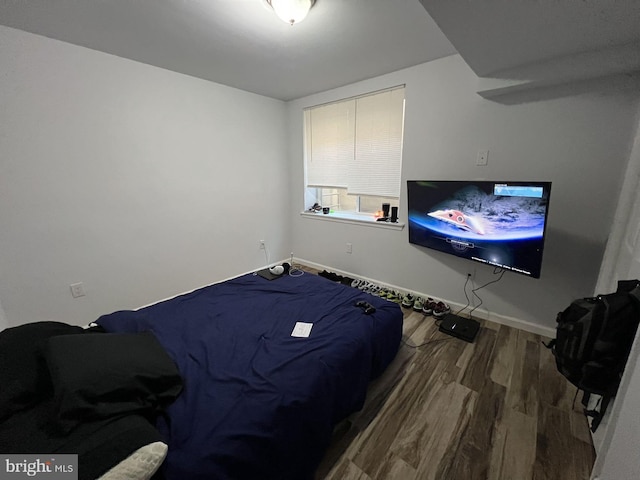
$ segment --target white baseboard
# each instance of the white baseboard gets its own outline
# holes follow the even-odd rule
[[[162,302],[168,300],[190,293],[203,288],[237,278],[272,266],[279,265],[292,260],[288,258],[283,260],[278,261],[265,265],[254,270],[251,270],[237,275],[212,282],[211,283],[199,286],[187,291],[182,292],[160,300],[135,308],[134,310],[139,310]]]
[[[474,312],[474,317],[494,322],[500,324],[519,329],[545,337],[554,338],[556,333],[555,329],[539,325],[516,318],[500,314],[483,309],[476,309]],[[377,280],[337,269],[304,259],[294,258],[294,262],[300,263],[319,270],[326,270],[331,271],[337,274],[353,278],[363,279],[381,286],[391,289],[404,292],[410,292],[418,296],[425,297],[432,297],[432,295],[404,288]],[[464,304],[456,302],[443,298],[437,298],[450,305],[454,313],[463,308]]]
[[[546,337],[555,338],[555,330],[551,328],[539,325],[509,316],[499,314],[483,309],[476,309],[474,312],[474,317],[519,329]],[[354,278],[363,279],[387,288],[403,292],[410,291],[418,296],[425,297],[433,296],[423,292],[410,290],[374,279],[351,273],[304,259],[294,257],[292,263],[305,265],[318,270],[324,270],[331,271],[337,274]],[[279,261],[273,262],[260,268],[239,274],[204,285],[192,289],[137,308],[136,310],[180,296],[208,286],[227,281],[240,276],[248,274],[269,266],[277,265],[287,262],[291,262],[291,258],[287,258]],[[438,298],[451,306],[453,312],[456,312],[464,307],[464,305],[445,298]]]

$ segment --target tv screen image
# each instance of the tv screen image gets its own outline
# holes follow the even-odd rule
[[[415,244],[536,278],[540,277],[551,186],[551,182],[461,181],[407,181],[408,201],[408,222],[409,242]]]

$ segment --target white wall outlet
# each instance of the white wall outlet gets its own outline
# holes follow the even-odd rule
[[[476,165],[479,166],[486,166],[488,163],[488,155],[489,151],[487,150],[482,150],[477,152]]]
[[[352,243],[347,243],[346,246],[346,253],[351,254],[352,252]]]
[[[71,284],[70,287],[71,293],[73,298],[76,298],[81,297],[86,295],[84,289],[83,284],[84,283],[80,282],[79,283]]]
[[[264,250],[266,248],[265,244],[265,240],[259,240],[259,248]]]

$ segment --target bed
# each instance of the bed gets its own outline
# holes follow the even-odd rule
[[[171,403],[162,402],[162,411],[154,420],[159,437],[170,447],[157,476],[166,480],[199,479],[257,479],[302,480],[311,478],[329,443],[334,425],[363,406],[369,381],[381,374],[397,353],[402,333],[402,313],[398,305],[315,275],[283,276],[271,281],[255,274],[250,274],[210,286],[134,311],[120,311],[100,317],[96,322],[108,335],[152,336],[175,365],[181,378],[180,393],[175,395],[175,385],[162,384],[163,399],[171,398]],[[376,309],[372,314],[357,304],[364,300]]]

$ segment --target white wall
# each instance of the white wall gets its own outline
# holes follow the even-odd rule
[[[601,444],[592,473],[592,478],[602,480],[637,480],[640,476],[640,457],[637,452],[640,444],[640,393],[640,330],[636,335],[635,341],[615,402],[612,406],[611,413]],[[601,425],[596,433],[605,426]],[[594,438],[594,444],[598,440]]]
[[[638,125],[629,161],[627,166],[615,216],[603,259],[596,289],[597,293],[605,293],[615,291],[618,280],[640,278],[640,130],[640,125]]]
[[[0,305],[0,331],[6,328],[7,327],[7,323],[6,316],[3,309],[1,303]]]
[[[116,309],[131,308],[266,265],[264,251],[258,249],[258,241],[265,238],[272,260],[289,256],[289,218],[276,215],[288,206],[288,165],[286,159],[286,110],[283,102],[5,27],[0,27],[0,298],[9,326],[33,321],[54,320],[83,324]],[[69,284],[83,281],[87,296],[72,300]]]
[[[494,278],[493,268],[409,244],[406,230],[398,231],[303,218],[299,214],[303,207],[303,153],[302,108],[398,84],[406,83],[406,106],[400,220],[406,220],[406,180],[432,179],[549,180],[553,182],[551,196],[548,233],[541,278],[537,280],[507,272],[503,281],[479,292],[487,309],[492,313],[543,327],[546,332],[552,332],[557,312],[575,298],[592,294],[629,154],[638,100],[638,93],[585,93],[569,96],[544,91],[545,97],[507,105],[483,99],[475,93],[478,79],[459,56],[452,56],[380,77],[290,102],[288,106],[292,181],[295,196],[292,207],[294,249],[297,256],[348,272],[464,304],[463,286],[467,273],[476,272],[476,286]],[[475,166],[476,153],[481,149],[489,149],[489,165],[484,167]],[[345,253],[345,242],[353,243],[353,254]]]
[[[602,480],[628,480],[640,478],[640,458],[637,449],[640,444],[640,372],[640,330],[636,336],[615,402],[609,409],[601,427],[595,432],[594,443],[598,456],[594,466],[592,478],[598,478]],[[616,214],[616,220],[607,247],[599,281],[600,291],[615,291],[615,282],[619,279],[640,279],[640,193],[638,189],[640,170],[640,125],[639,123],[625,178],[625,182]]]

